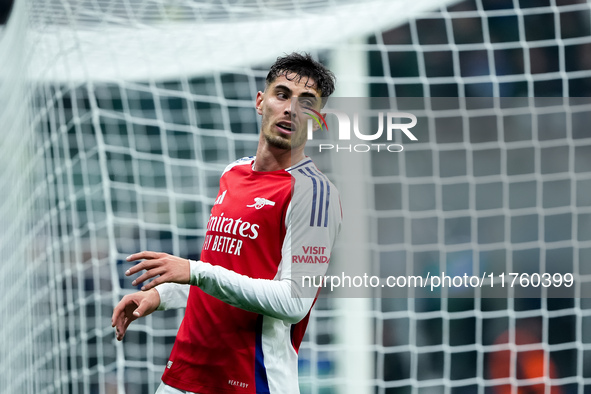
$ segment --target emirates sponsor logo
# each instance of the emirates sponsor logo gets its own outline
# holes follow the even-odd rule
[[[254,239],[258,238],[260,225],[251,223],[247,221],[243,221],[242,218],[235,219],[226,217],[222,213],[218,216],[211,215],[207,226],[208,233],[205,238],[203,246],[203,250],[208,250],[236,255],[240,255],[243,243],[243,239]]]
[[[207,226],[207,231],[219,232],[234,235],[238,235],[245,238],[256,239],[259,235],[258,231],[260,226],[258,224],[254,224],[247,221],[244,221],[240,218],[236,219],[225,217],[223,212],[220,216],[210,216]]]

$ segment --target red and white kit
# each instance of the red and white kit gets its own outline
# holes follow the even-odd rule
[[[188,306],[162,380],[166,384],[179,389],[202,394],[219,393],[298,393],[297,353],[305,331],[316,290],[302,287],[302,276],[324,275],[328,266],[331,250],[341,225],[342,216],[338,191],[308,158],[285,170],[263,172],[253,171],[254,157],[242,159],[228,166],[221,177],[219,193],[211,212],[200,261],[191,261],[191,285],[165,284],[157,286],[161,299],[160,309],[170,309]]]

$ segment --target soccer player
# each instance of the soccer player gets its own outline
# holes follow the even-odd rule
[[[187,307],[157,393],[282,393],[298,393],[297,354],[318,289],[305,289],[302,277],[325,275],[335,239],[340,229],[342,216],[338,191],[304,154],[307,118],[292,105],[296,100],[306,107],[321,110],[323,99],[334,92],[334,75],[308,55],[294,53],[278,59],[268,73],[264,92],[257,92],[256,109],[262,120],[256,156],[239,160],[227,166],[220,179],[220,188],[209,219],[200,261],[192,261],[167,254],[145,251],[128,256],[127,261],[144,260],[128,270],[126,276],[146,270],[133,284],[153,278],[141,291],[125,296],[113,310],[112,324],[120,341],[131,322],[156,310]]]

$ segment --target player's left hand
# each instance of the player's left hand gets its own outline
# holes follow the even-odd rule
[[[146,291],[162,283],[168,282],[184,284],[190,283],[190,264],[189,260],[178,257],[165,253],[161,253],[149,251],[144,251],[128,256],[126,260],[129,261],[144,260],[135,265],[125,272],[125,276],[130,276],[143,270],[147,271],[132,282],[134,286],[151,278],[155,278],[151,282],[144,285],[141,289]]]

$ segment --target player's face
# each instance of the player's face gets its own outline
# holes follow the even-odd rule
[[[256,103],[257,111],[262,117],[261,133],[269,145],[283,149],[292,149],[303,148],[307,138],[307,132],[306,128],[308,116],[301,113],[302,105],[319,110],[320,97],[318,92],[315,88],[315,81],[306,77],[301,78],[294,74],[287,74],[287,76],[281,75],[262,92],[258,92]]]

